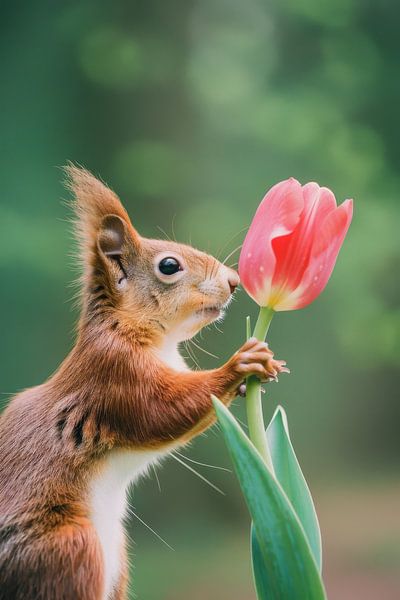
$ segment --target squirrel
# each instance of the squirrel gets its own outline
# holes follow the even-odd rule
[[[126,508],[125,487],[146,471],[149,465],[190,440],[215,422],[211,393],[229,405],[246,376],[255,375],[265,382],[286,370],[284,361],[275,360],[267,344],[251,337],[223,366],[211,370],[195,371],[189,369],[179,351],[179,343],[192,337],[202,328],[221,317],[239,282],[237,273],[209,255],[181,243],[140,237],[116,194],[88,171],[70,164],[66,169],[69,187],[74,195],[73,205],[83,270],[81,288],[81,312],[75,346],[56,372],[45,383],[23,391],[13,398],[0,418],[0,600],[123,600],[127,598],[127,566],[126,543],[122,522]]]

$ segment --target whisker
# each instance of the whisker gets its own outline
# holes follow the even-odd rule
[[[175,449],[175,453],[179,455],[180,457],[184,458],[192,463],[197,464],[197,465],[207,467],[232,473],[233,472],[229,469],[224,467],[203,463],[190,458],[187,456],[183,455],[177,451]]]
[[[210,261],[207,261],[206,264],[206,273],[204,279],[204,281],[208,281],[206,280],[209,279],[208,268],[210,265],[209,266]]]
[[[238,250],[240,250],[243,244],[241,244],[237,247],[230,253],[228,255],[224,260],[222,263],[222,264],[226,264],[227,260],[233,256]]]
[[[189,354],[189,350],[187,348],[187,343],[184,339],[183,343],[183,347],[185,348],[186,353],[188,356],[183,357],[185,358],[190,358]]]
[[[218,251],[217,256],[218,259],[222,252],[239,234],[240,234],[248,229],[248,226],[246,226],[242,228],[230,238],[229,239],[222,247],[222,248]]]
[[[171,453],[170,456],[171,456],[178,462],[189,470],[210,486],[212,488],[216,491],[222,495],[226,494],[219,488],[205,477],[193,468],[175,455],[175,454]]]
[[[240,419],[235,415],[236,420],[241,424],[244,429],[248,430],[248,426],[245,422]]]
[[[197,367],[200,368],[197,361],[197,358],[192,349],[191,349],[189,344],[190,340],[185,340],[187,341],[184,341],[185,348],[188,354],[190,359],[194,362]]]
[[[157,471],[154,464],[151,465],[151,466],[155,476],[158,488],[160,493],[161,493],[161,487],[157,472]]]
[[[212,274],[212,278],[214,278],[214,277],[217,273],[219,269],[219,265],[220,265],[219,261],[215,260],[215,264],[214,262],[215,268],[215,272],[214,274],[214,270],[213,268]]]
[[[175,225],[176,213],[175,213],[172,218],[171,229],[172,234],[174,242],[178,241],[176,240],[175,229]]]
[[[129,505],[127,509],[130,514],[131,514],[159,539],[162,542],[170,549],[174,552],[174,548],[167,543],[157,532],[153,529],[142,519],[136,514],[130,506]]]
[[[193,361],[199,370],[201,370],[201,368],[197,359],[197,357],[194,350],[190,346],[190,344],[192,340],[188,340],[188,348],[190,349],[190,353]]]
[[[189,358],[193,361],[196,367],[200,370],[201,370],[201,368],[197,360],[197,358],[193,351],[192,350],[189,345],[189,341],[191,340],[188,340],[184,342],[185,348],[188,354],[189,354]]]
[[[206,354],[216,359],[219,359],[219,357],[212,353],[204,349],[193,340],[195,339],[191,339],[190,342],[197,348]]]
[[[213,262],[212,261],[211,266],[209,277],[209,280],[212,280],[213,278],[214,270],[215,266],[215,262]]]
[[[219,434],[220,430],[219,425],[217,422],[214,426],[208,429],[209,432],[214,435],[214,437],[218,438],[220,437]]]
[[[161,228],[161,227],[157,225],[157,229],[166,236],[169,241],[173,241],[169,235],[165,232],[165,230]]]

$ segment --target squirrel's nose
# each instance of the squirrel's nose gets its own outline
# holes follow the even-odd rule
[[[229,276],[228,281],[228,282],[230,289],[231,294],[233,294],[238,285],[239,285],[240,281],[238,274],[234,271],[233,270]]]

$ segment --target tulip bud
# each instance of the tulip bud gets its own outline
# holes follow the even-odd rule
[[[311,303],[324,289],[329,279],[352,218],[352,200],[347,200],[338,207],[334,195],[330,190],[312,182],[303,186],[293,177],[274,186],[266,195],[258,208],[244,241],[239,261],[239,273],[242,285],[250,296],[262,307],[268,307],[276,311],[292,310],[302,308]]]

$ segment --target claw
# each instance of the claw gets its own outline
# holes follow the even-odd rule
[[[238,393],[241,397],[245,397],[246,395],[246,384],[244,383],[240,385],[238,389]]]

